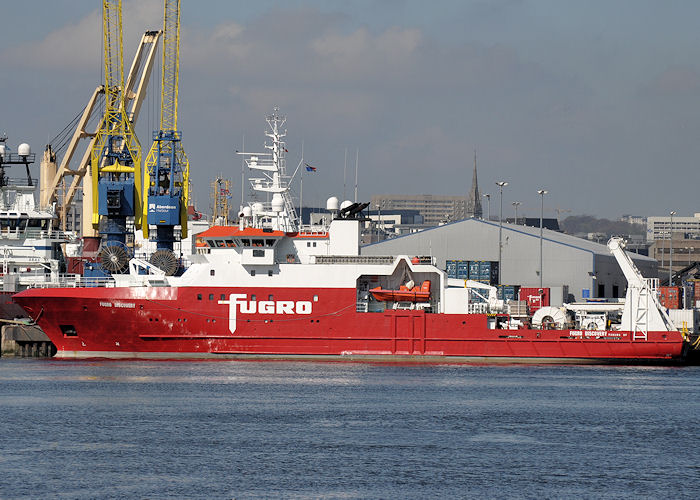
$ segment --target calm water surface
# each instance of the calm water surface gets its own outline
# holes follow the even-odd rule
[[[0,469],[0,498],[444,498],[509,497],[532,498],[700,498],[700,367],[655,367],[419,365],[295,362],[178,362],[14,360],[0,358],[0,413],[2,417]]]

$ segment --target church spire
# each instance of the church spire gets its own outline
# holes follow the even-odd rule
[[[474,152],[474,164],[472,185],[467,204],[466,216],[468,217],[483,218],[483,212],[481,202],[481,197],[479,192],[477,176],[477,162],[476,149]]]

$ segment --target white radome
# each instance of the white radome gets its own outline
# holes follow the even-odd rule
[[[21,156],[27,156],[31,154],[31,150],[30,145],[26,143],[23,143],[18,146],[18,155]]]
[[[271,207],[274,212],[282,212],[283,210],[284,205],[284,201],[281,194],[279,193],[275,193],[272,198],[271,203]]]
[[[339,208],[339,201],[337,197],[333,196],[329,198],[328,199],[326,205],[326,209],[330,211],[337,211]]]

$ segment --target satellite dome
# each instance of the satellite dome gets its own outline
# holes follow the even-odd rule
[[[21,156],[27,156],[31,154],[31,149],[28,143],[23,143],[18,146],[18,155]]]
[[[328,199],[326,205],[326,209],[330,211],[337,211],[339,208],[339,201],[337,197],[333,196],[329,198]]]
[[[341,203],[340,208],[341,210],[344,209],[353,204],[354,203],[348,200],[346,200]]]
[[[252,214],[252,210],[250,206],[245,206],[242,211],[243,216],[246,217],[250,217]]]
[[[279,193],[275,193],[272,198],[271,203],[272,210],[275,212],[282,212],[284,205],[284,201],[281,194]]]
[[[262,203],[258,202],[257,202],[252,205],[252,213],[254,214],[258,214],[262,212],[264,208]]]

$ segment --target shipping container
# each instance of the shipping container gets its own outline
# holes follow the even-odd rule
[[[475,280],[479,279],[479,265],[480,261],[470,261],[468,265],[468,273],[469,279],[471,279]]]
[[[530,313],[531,314],[538,310],[539,308],[551,305],[550,304],[550,288],[543,288],[521,287],[519,293],[519,300],[527,302]]]
[[[497,261],[494,261],[490,262],[490,284],[495,286],[496,285],[500,283],[499,263]]]
[[[519,285],[498,285],[497,291],[499,299],[506,301],[514,301],[518,299]]]
[[[669,316],[675,327],[680,331],[691,333],[697,333],[699,311],[692,309],[669,309]]]
[[[698,301],[700,301],[700,280],[693,279],[688,281],[688,283],[690,286],[690,296],[688,300],[690,304],[694,304]]]
[[[468,279],[469,261],[463,261],[459,260],[461,261],[456,261],[456,277],[460,279]]]
[[[487,281],[491,285],[495,285],[499,283],[498,266],[498,261],[469,261],[469,279],[483,281]]]
[[[679,287],[675,286],[663,286],[659,287],[658,294],[661,305],[669,309],[679,309],[680,307],[681,293],[680,295]]]

